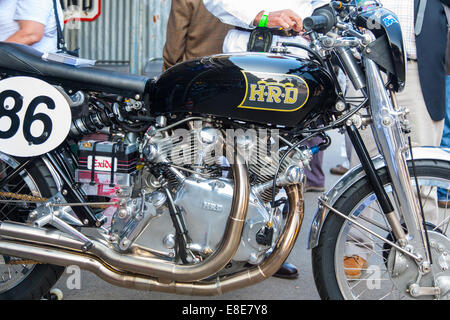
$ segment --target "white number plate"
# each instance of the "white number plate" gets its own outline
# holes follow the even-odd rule
[[[70,106],[65,96],[53,86],[39,79],[27,77],[12,77],[0,81],[0,151],[10,155],[21,157],[29,157],[41,155],[51,151],[60,145],[66,138],[70,130],[72,120]]]

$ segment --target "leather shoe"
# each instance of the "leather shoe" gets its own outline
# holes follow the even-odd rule
[[[353,256],[344,258],[344,270],[345,274],[348,279],[360,279],[362,274],[363,269],[367,269],[369,265],[367,261],[361,257],[356,255]]]
[[[330,173],[336,175],[344,175],[348,170],[348,169],[339,164],[335,167],[330,169]]]
[[[297,268],[293,265],[289,263],[285,262],[273,276],[274,277],[276,277],[286,279],[294,279],[298,278],[298,272]]]

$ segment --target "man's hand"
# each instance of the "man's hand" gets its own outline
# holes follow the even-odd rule
[[[19,30],[14,34],[7,39],[6,38],[6,42],[12,42],[30,45],[40,41],[44,37],[45,27],[43,24],[34,21],[24,20],[18,21],[19,26]]]
[[[282,28],[286,30],[293,30],[299,32],[303,31],[303,25],[301,17],[293,11],[289,9],[271,12],[270,12],[268,16],[267,27],[270,28]],[[257,27],[263,15],[263,11],[261,11],[254,20],[253,24]]]

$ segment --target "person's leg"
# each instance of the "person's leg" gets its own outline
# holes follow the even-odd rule
[[[314,191],[323,192],[325,184],[325,178],[322,167],[323,161],[323,152],[321,151],[313,156],[312,162],[311,160],[310,164],[311,170],[305,170],[305,172],[307,179],[306,187],[306,191]],[[319,137],[315,137],[308,141],[307,141],[306,145],[309,147],[315,146],[322,142],[322,139]]]
[[[446,111],[446,115],[444,127],[443,134],[440,147],[450,148],[450,76],[447,76],[446,81],[446,94],[447,100]],[[445,208],[450,206],[450,190],[447,190],[439,188],[438,191],[438,202],[439,206]]]
[[[450,148],[450,76],[447,76],[446,81],[446,97],[447,101],[446,110],[446,115],[443,133],[441,144],[442,147]]]
[[[348,170],[350,165],[350,163],[348,159],[348,152],[347,142],[345,138],[342,142],[341,147],[341,155],[345,160],[341,163],[330,169],[330,173],[336,175],[341,175],[345,174]]]

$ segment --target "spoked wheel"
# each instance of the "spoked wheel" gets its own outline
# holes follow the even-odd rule
[[[330,211],[323,226],[318,246],[312,250],[313,272],[317,288],[322,299],[362,299],[369,300],[384,299],[395,300],[419,298],[411,295],[410,284],[416,282],[419,276],[417,265],[412,259],[392,248],[385,242],[363,231]],[[433,263],[431,272],[421,278],[421,285],[433,287],[438,279],[445,280],[450,279],[448,268],[450,252],[449,230],[450,218],[450,206],[441,204],[448,204],[450,185],[450,163],[442,161],[421,160],[416,162],[416,170],[427,222],[426,226],[429,236]],[[334,205],[335,209],[347,215],[384,238],[390,240],[394,239],[391,229],[367,180],[363,178],[347,189]],[[386,168],[381,168],[378,172],[388,194],[395,206]],[[348,257],[359,262],[351,264],[343,261]],[[447,293],[437,298],[450,300],[450,294]],[[430,295],[419,297],[423,299],[432,299],[437,297]],[[448,201],[443,201],[442,194],[446,195]],[[415,181],[413,177],[411,183],[415,186]],[[438,206],[438,189],[440,194]]]
[[[0,254],[0,299],[39,299],[50,290],[64,271],[63,267],[45,264],[40,264],[32,261]],[[57,192],[56,186],[47,168],[40,160],[36,160],[28,169],[23,171],[10,180],[0,191],[2,195],[9,194],[16,194],[33,196],[38,197],[50,197]],[[18,202],[0,203],[0,221],[26,222],[29,213],[36,208],[36,204],[29,204]],[[19,165],[16,160],[4,154],[0,153],[0,181],[7,177]],[[11,199],[3,196],[0,200]]]

